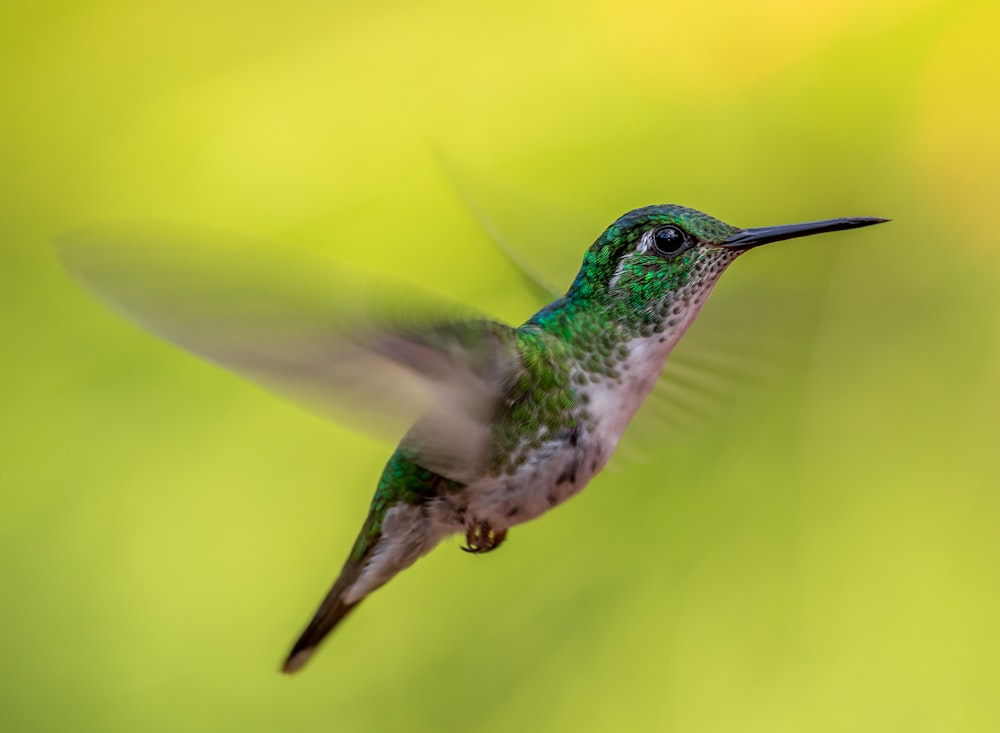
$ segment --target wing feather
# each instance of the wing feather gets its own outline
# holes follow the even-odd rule
[[[71,275],[114,309],[146,329],[191,352],[328,417],[349,420],[379,435],[398,434],[420,417],[418,440],[427,467],[455,479],[484,460],[493,412],[505,374],[514,364],[512,329],[414,289],[359,275],[315,254],[267,241],[220,234],[141,226],[93,229],[64,236],[55,243],[60,258]]]

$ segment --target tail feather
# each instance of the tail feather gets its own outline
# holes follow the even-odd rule
[[[395,503],[382,514],[370,513],[356,541],[348,561],[306,628],[293,647],[282,668],[285,673],[293,673],[302,667],[325,637],[366,597],[435,546],[444,534],[442,528],[435,526],[425,513],[423,506],[400,501]]]
[[[309,659],[322,640],[360,603],[360,599],[351,603],[346,603],[341,599],[344,594],[357,579],[363,566],[362,562],[348,562],[320,605],[310,622],[294,644],[283,665],[282,672],[292,674],[301,668]]]

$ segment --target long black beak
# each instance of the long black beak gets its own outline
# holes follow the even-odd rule
[[[889,219],[872,217],[857,217],[855,218],[840,218],[811,222],[745,229],[735,233],[720,243],[720,246],[733,250],[744,251],[768,243],[822,233],[864,227],[889,221]]]

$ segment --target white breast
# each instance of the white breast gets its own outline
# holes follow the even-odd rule
[[[587,389],[589,410],[597,424],[596,431],[605,447],[608,458],[616,447],[625,429],[656,383],[673,344],[666,341],[662,344],[655,338],[637,339],[628,345],[629,357],[620,368],[619,380],[603,379]]]
[[[604,378],[581,389],[589,419],[587,426],[582,425],[572,440],[564,437],[540,443],[513,473],[479,479],[464,492],[469,501],[462,518],[472,517],[486,522],[497,531],[537,517],[580,491],[608,462],[628,424],[656,382],[669,350],[667,343],[655,338],[639,340],[629,345],[630,351],[627,367],[619,369],[619,379]]]

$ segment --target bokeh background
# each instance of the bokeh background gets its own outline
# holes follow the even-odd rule
[[[1000,4],[949,0],[704,2],[182,2],[55,1],[0,7],[0,320],[4,334],[0,468],[0,729],[7,731],[994,731],[1000,729],[1000,449],[1000,258],[994,213],[1000,196]],[[690,352],[721,353],[722,372],[764,372],[764,379],[737,379],[722,403],[691,421],[637,418],[614,465],[570,504],[514,532],[500,553],[470,558],[451,541],[364,603],[299,677],[279,676],[278,663],[342,563],[390,445],[312,416],[135,329],[82,292],[57,265],[49,241],[60,232],[97,221],[139,217],[269,236],[472,303],[503,320],[519,322],[540,305],[470,212],[471,197],[516,250],[554,282],[568,284],[585,246],[622,211],[656,201],[688,204],[745,227],[852,214],[893,217],[891,225],[764,248],[734,265],[690,335]]]

